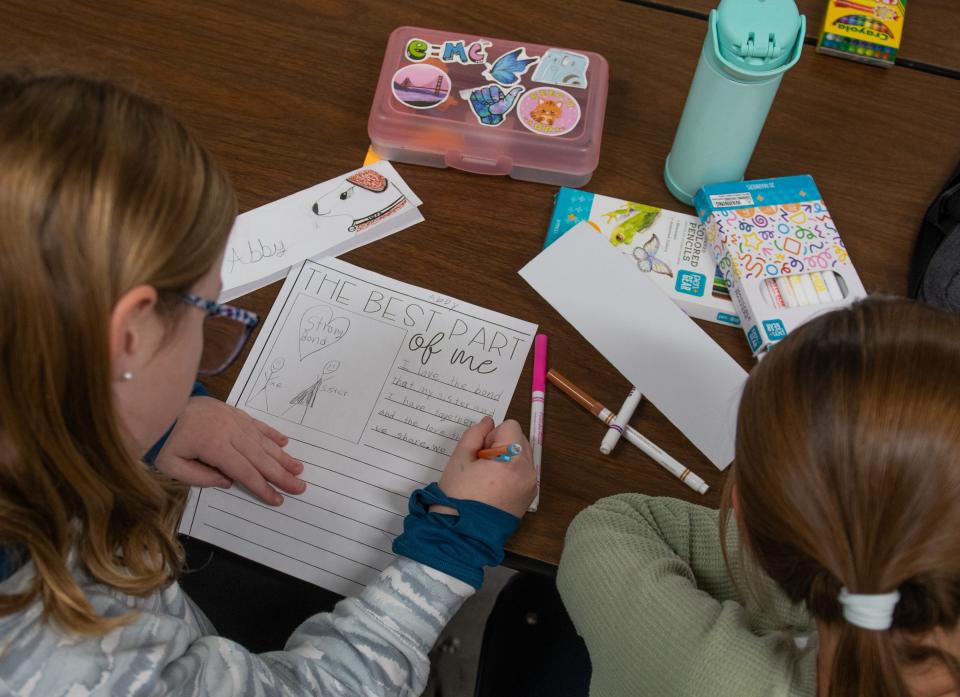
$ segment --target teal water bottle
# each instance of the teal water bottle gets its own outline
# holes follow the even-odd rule
[[[710,12],[707,34],[671,151],[666,160],[664,175],[666,183],[673,196],[691,206],[694,194],[705,184],[742,180],[783,75],[800,58],[805,32],[805,17],[800,15],[794,0],[722,0],[717,8]]]

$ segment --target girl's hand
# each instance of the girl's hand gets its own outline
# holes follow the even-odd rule
[[[291,494],[301,494],[306,485],[294,475],[302,473],[303,465],[282,450],[288,441],[287,437],[266,424],[229,405],[210,397],[198,396],[190,399],[155,461],[157,469],[190,485],[228,487],[236,481],[267,504],[276,506],[282,504],[283,498],[273,486]]]
[[[494,429],[494,421],[488,415],[464,432],[460,441],[450,459],[439,483],[440,488],[448,497],[480,501],[520,517],[526,512],[536,493],[536,475],[531,456],[531,448],[518,422],[509,419]],[[519,442],[523,451],[509,462],[475,458],[479,449]],[[455,510],[445,506],[433,505],[429,511],[456,514]]]

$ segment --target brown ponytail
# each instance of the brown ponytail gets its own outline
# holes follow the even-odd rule
[[[733,483],[737,488],[743,539],[755,559],[793,602],[804,602],[813,617],[839,629],[839,642],[833,659],[829,697],[904,697],[909,694],[907,674],[938,663],[947,669],[960,687],[960,663],[937,640],[955,629],[960,618],[960,358],[960,318],[907,300],[873,298],[812,320],[790,335],[754,370],[745,388],[739,410]],[[842,586],[859,595],[901,592],[889,631],[866,630],[844,620],[838,597]]]

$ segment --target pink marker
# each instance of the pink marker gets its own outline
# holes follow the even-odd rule
[[[542,454],[543,428],[547,366],[547,335],[539,334],[535,337],[534,348],[533,379],[532,384],[530,438],[533,461],[537,476],[537,494],[529,509],[536,512],[539,502],[540,477]]]

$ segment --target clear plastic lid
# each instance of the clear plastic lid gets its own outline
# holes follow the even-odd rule
[[[607,95],[608,67],[604,57],[592,52],[415,27],[399,27],[389,38],[367,127],[374,146],[389,152],[391,159],[449,166],[486,174],[510,174],[520,169],[588,175],[597,167]]]

